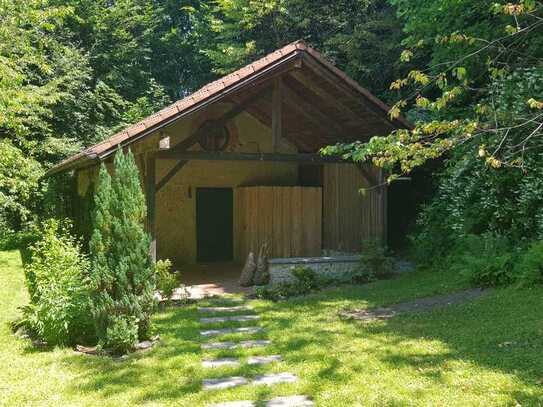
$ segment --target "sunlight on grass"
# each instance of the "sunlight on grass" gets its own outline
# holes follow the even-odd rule
[[[0,361],[0,405],[15,406],[34,404],[43,405],[92,406],[151,405],[204,406],[208,403],[233,400],[263,400],[282,395],[305,394],[314,398],[317,406],[510,406],[539,406],[543,399],[543,345],[541,339],[543,324],[540,312],[543,307],[542,289],[524,290],[508,289],[498,290],[471,303],[425,313],[398,316],[385,322],[361,323],[340,320],[337,315],[340,309],[372,307],[462,289],[465,283],[446,273],[419,272],[365,286],[330,289],[307,297],[287,302],[252,301],[251,305],[262,317],[261,321],[206,325],[206,329],[262,325],[266,332],[245,336],[231,334],[216,338],[202,338],[196,305],[182,308],[169,308],[157,314],[154,319],[162,339],[158,347],[145,354],[134,355],[125,361],[78,355],[68,348],[36,352],[26,340],[13,337],[7,324],[19,314],[17,307],[25,303],[26,297],[18,254],[14,252],[0,253],[1,292]],[[201,389],[202,378],[240,376],[250,377],[271,372],[292,372],[300,377],[300,382],[273,386],[244,386],[227,390],[206,392]],[[282,354],[284,362],[263,366],[242,366],[207,370],[201,367],[201,360],[206,358]],[[247,339],[271,339],[273,345],[263,348],[212,351],[200,349],[200,342]]]

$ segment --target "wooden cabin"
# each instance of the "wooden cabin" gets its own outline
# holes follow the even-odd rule
[[[363,240],[373,238],[386,239],[387,221],[387,192],[382,171],[369,165],[356,165],[337,158],[323,157],[318,153],[321,147],[339,142],[349,142],[386,134],[395,129],[410,126],[404,119],[391,120],[387,115],[389,108],[383,103],[303,42],[299,41],[288,45],[214,82],[104,141],[86,149],[58,164],[48,174],[75,171],[78,197],[88,196],[96,181],[100,163],[110,163],[119,145],[131,149],[135,155],[145,189],[148,208],[147,226],[152,237],[154,254],[159,258],[169,258],[176,264],[219,261],[243,262],[249,251],[256,251],[264,243],[268,243],[272,257],[320,256],[324,251],[358,252]],[[360,187],[382,185],[363,195],[359,193]]]

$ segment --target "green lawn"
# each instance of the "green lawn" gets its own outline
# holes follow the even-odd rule
[[[201,351],[198,316],[195,306],[168,310],[156,315],[155,322],[162,339],[161,344],[150,352],[120,361],[74,354],[69,348],[37,352],[27,341],[13,337],[7,324],[19,314],[17,307],[25,303],[26,297],[18,253],[5,251],[0,258],[0,405],[73,406],[85,405],[118,406],[141,405],[203,406],[207,403],[241,399],[264,400],[280,395],[303,394],[313,397],[318,406],[543,406],[543,289],[524,290],[502,289],[464,306],[455,306],[429,313],[400,316],[387,321],[363,324],[338,320],[337,311],[346,307],[371,307],[461,289],[465,283],[446,272],[439,273],[415,272],[394,280],[379,282],[368,286],[328,290],[301,300],[276,304],[264,300],[250,303],[262,317],[260,324],[266,328],[266,335],[256,334],[252,338],[270,338],[274,344],[268,348],[239,351]],[[201,390],[201,379],[230,375],[249,376],[270,372],[293,372],[302,379],[297,383],[270,387],[244,386],[235,389],[207,392]],[[206,373],[200,364],[203,357],[239,355],[243,357],[250,354],[282,354],[285,361],[276,365],[222,369]]]

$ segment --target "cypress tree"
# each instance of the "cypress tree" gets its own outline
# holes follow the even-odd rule
[[[145,198],[141,187],[138,170],[133,155],[130,151],[125,155],[120,149],[115,155],[114,166],[114,176],[110,177],[105,166],[101,167],[95,202],[94,229],[90,244],[91,256],[93,263],[92,278],[94,291],[93,298],[93,312],[96,323],[98,336],[103,345],[122,351],[128,350],[138,337],[142,339],[149,336],[150,316],[154,302],[153,298],[155,287],[154,269],[149,252],[150,239],[144,229],[144,221],[146,214]]]

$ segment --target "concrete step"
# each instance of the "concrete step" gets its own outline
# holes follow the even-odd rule
[[[200,335],[207,337],[238,333],[252,334],[264,331],[262,327],[240,327],[238,328],[227,328],[207,330],[200,331]]]
[[[314,402],[306,396],[288,396],[286,397],[277,397],[270,400],[266,402],[265,407],[314,407]],[[256,403],[251,401],[234,401],[232,402],[228,402],[210,405],[209,407],[256,407]]]
[[[223,349],[251,348],[257,347],[261,347],[266,346],[271,344],[271,341],[267,340],[248,340],[250,341],[232,342],[222,342],[206,343],[201,345],[202,349],[206,350]]]
[[[222,359],[204,360],[201,365],[205,368],[210,368],[233,367],[237,367],[241,365],[241,360],[234,358],[220,358]],[[282,357],[279,355],[270,355],[268,356],[255,356],[247,358],[247,364],[252,365],[263,365],[282,361]]]
[[[230,388],[248,384],[253,385],[265,385],[269,386],[284,383],[292,383],[297,381],[298,377],[290,373],[280,373],[278,374],[270,374],[258,376],[251,380],[245,378],[240,376],[227,377],[223,378],[207,379],[203,379],[203,386],[204,390],[216,390]]]
[[[232,306],[226,307],[222,306],[212,307],[199,307],[198,309],[200,312],[213,313],[227,312],[227,313],[243,311],[250,311],[251,309],[252,308],[245,306],[242,305],[238,306]]]
[[[229,388],[247,384],[249,383],[248,379],[238,376],[234,376],[236,377],[232,377],[213,379],[203,379],[203,388],[206,390],[216,390]]]
[[[268,356],[255,356],[249,357],[247,363],[250,365],[259,365],[282,361],[282,359],[281,355],[270,355]]]
[[[237,322],[242,322],[258,320],[260,319],[260,315],[240,315],[236,316],[216,317],[200,318],[200,323],[204,324],[219,323],[232,322],[230,321]]]
[[[278,374],[268,374],[255,377],[251,384],[256,385],[273,385],[283,383],[292,383],[297,381],[298,377],[290,373],[280,373]]]
[[[240,363],[238,359],[234,358],[221,358],[223,359],[205,360],[201,363],[204,368],[211,368],[232,367],[236,367],[240,365]]]

